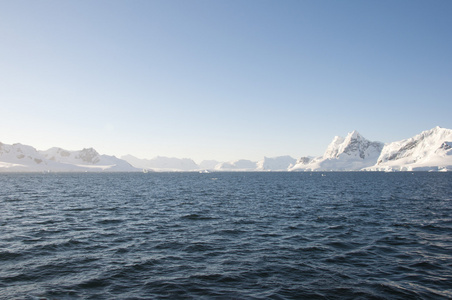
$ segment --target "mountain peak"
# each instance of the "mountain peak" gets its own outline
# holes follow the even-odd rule
[[[99,158],[99,154],[95,149],[91,148],[84,148],[84,149],[80,151],[78,157],[84,162],[92,164],[96,164],[100,160]]]
[[[366,139],[358,133],[359,132],[355,130],[347,134],[346,138],[338,136],[334,137],[333,141],[329,145],[323,156],[312,159],[305,159],[303,158],[297,161],[296,165],[289,170],[323,170],[328,171],[333,170],[337,170],[341,171],[346,170],[357,170],[374,165],[376,163],[381,151],[383,147],[383,143],[379,142],[372,142]]]
[[[397,170],[406,171],[422,170],[427,171],[443,171],[452,170],[452,130],[437,126],[407,139],[386,144],[366,140],[356,129],[348,133],[345,138],[340,136],[335,136],[323,155],[318,157],[303,157],[297,160],[289,156],[265,157],[259,161],[252,161],[243,159],[229,162],[205,161],[198,165],[192,160],[187,158],[181,159],[161,156],[150,159],[139,159],[130,155],[123,156],[123,161],[113,156],[102,155],[92,148],[86,148],[76,151],[69,151],[55,146],[45,151],[39,151],[31,146],[18,143],[8,145],[0,142],[0,172],[10,172],[21,171],[25,172],[48,171],[66,172],[105,171],[111,172],[124,171],[138,171],[142,169],[151,169],[157,171],[191,171],[205,169],[220,171],[352,171],[360,170],[385,171]]]
[[[323,157],[327,159],[333,159],[345,154],[351,156],[358,156],[363,159],[368,155],[367,151],[371,148],[375,148],[370,152],[374,152],[373,150],[380,151],[384,144],[377,142],[372,142],[364,138],[358,131],[354,130],[348,134],[346,138],[344,138],[337,136],[335,137],[328,147]]]
[[[353,130],[352,132],[348,133],[347,138],[355,139],[362,138],[362,137],[357,130]]]
[[[348,133],[348,134],[344,140],[345,145],[346,144],[350,144],[358,142],[370,142],[370,141],[363,137],[357,130],[353,130],[352,132]]]

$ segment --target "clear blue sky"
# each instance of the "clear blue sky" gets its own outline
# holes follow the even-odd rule
[[[8,144],[17,142],[32,145],[42,151],[55,145],[72,151],[92,146],[101,153],[120,156],[128,153],[143,158],[158,156],[190,157],[198,162],[202,159],[231,160],[241,158],[257,160],[267,156],[291,155],[296,158],[306,155],[321,155],[335,135],[344,135],[355,129],[368,139],[389,142],[406,138],[436,126],[452,128],[452,0],[420,1],[411,0],[355,1],[279,1],[251,0],[197,1],[193,0],[135,1],[44,1],[0,0],[0,141]]]

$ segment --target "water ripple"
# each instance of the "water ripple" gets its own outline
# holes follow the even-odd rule
[[[186,173],[140,174],[2,174],[0,184],[0,262],[0,296],[6,299],[298,299],[417,299],[452,298],[452,176],[448,173],[396,173],[330,173],[324,178],[315,173],[224,173],[208,174]]]

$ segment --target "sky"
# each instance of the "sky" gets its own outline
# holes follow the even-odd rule
[[[262,0],[140,0],[126,1],[104,0],[41,0],[0,0],[0,142],[28,144],[42,151],[54,146],[70,150],[94,147],[99,153],[118,156],[129,154],[142,158],[164,156],[193,159],[198,163],[206,158],[225,161],[290,155],[295,158],[321,155],[334,137],[356,130],[369,140],[387,142],[408,138],[436,126],[452,129],[452,1],[384,0],[380,1],[352,0],[345,1],[321,0],[272,1]]]

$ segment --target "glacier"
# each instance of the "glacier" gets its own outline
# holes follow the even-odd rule
[[[257,162],[256,162],[249,160],[243,159],[228,162],[224,162],[217,164],[214,168],[215,171],[226,171],[243,172],[256,171],[257,167]]]
[[[293,158],[290,156],[279,156],[277,157],[265,157],[261,160],[257,162],[257,169],[255,170],[262,171],[286,171],[290,168],[296,164],[297,160]]]
[[[199,167],[192,159],[186,158],[182,158],[182,159],[170,157],[158,156],[154,158],[150,159],[141,159],[136,157],[132,155],[127,155],[120,157],[129,163],[133,166],[144,170],[148,170],[164,172],[187,171],[194,171],[199,169]]]

